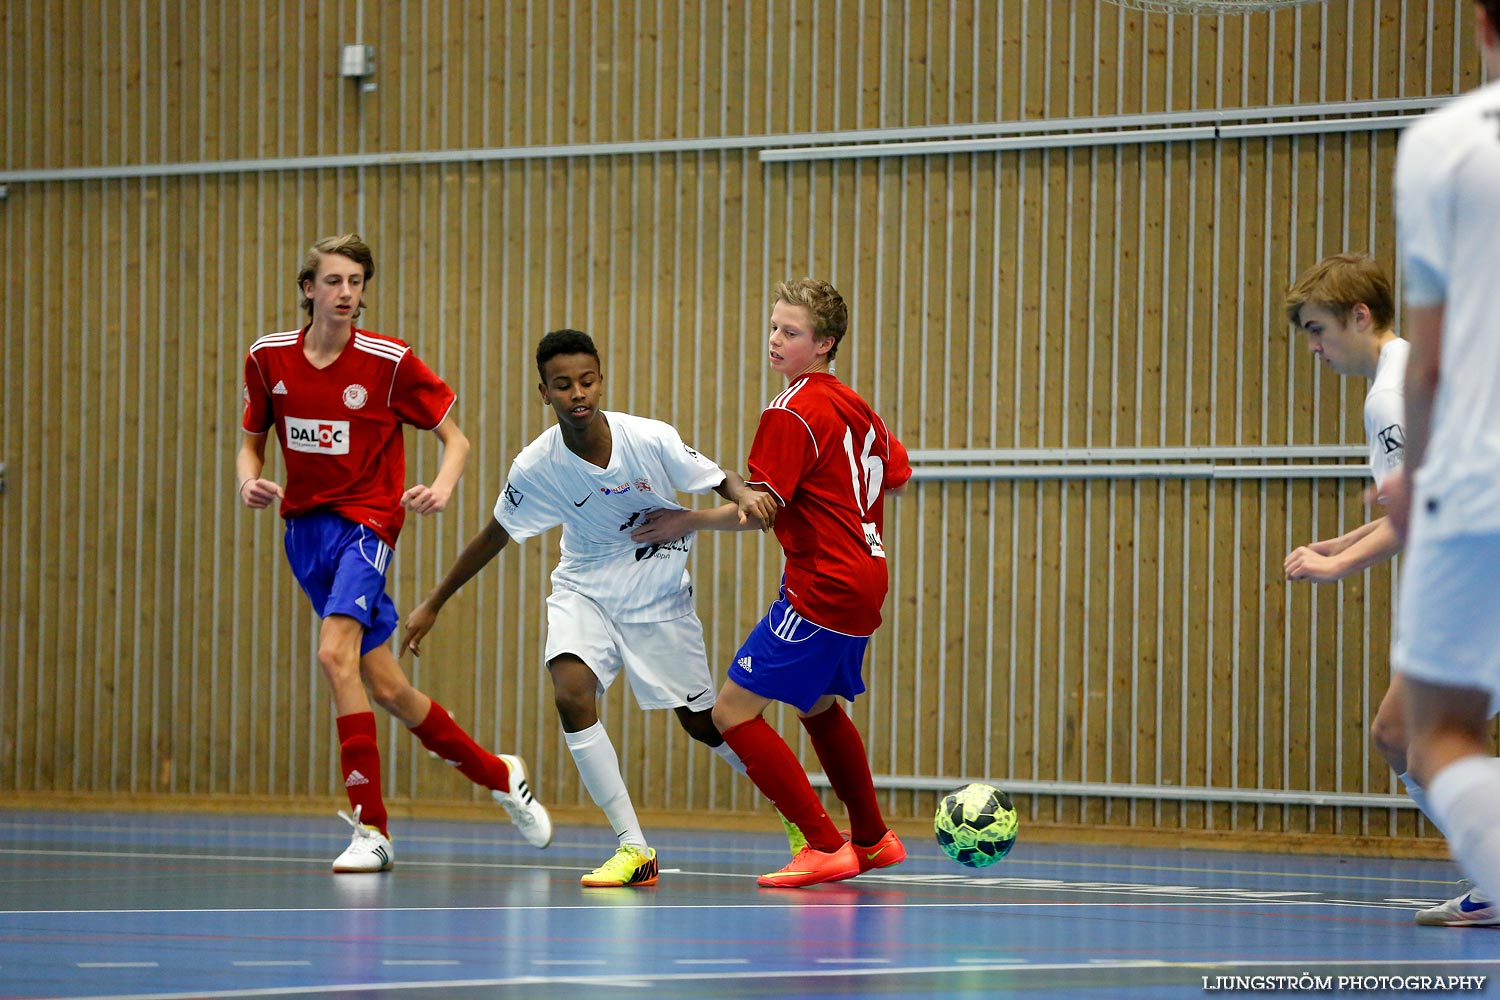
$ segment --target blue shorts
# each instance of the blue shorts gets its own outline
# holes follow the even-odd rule
[[[735,656],[726,676],[739,686],[771,700],[787,703],[807,713],[823,695],[835,695],[851,701],[866,690],[862,678],[862,665],[869,636],[848,636],[805,621],[782,596],[773,604],[764,618],[755,626]]]
[[[361,656],[386,643],[399,621],[393,601],[385,592],[386,574],[393,551],[369,529],[332,512],[315,511],[286,521],[284,548],[293,573],[319,616],[344,615],[358,620],[365,629],[361,645]]]

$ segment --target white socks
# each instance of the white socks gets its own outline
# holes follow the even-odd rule
[[[1443,827],[1435,818],[1430,807],[1426,790],[1408,773],[1402,773],[1397,776],[1405,787],[1408,795],[1417,807],[1446,839],[1447,835]]]
[[[617,754],[602,724],[597,721],[592,727],[576,733],[564,732],[565,740],[585,786],[593,800],[604,812],[622,845],[629,845],[644,849],[648,846],[620,771]]]
[[[1434,819],[1447,835],[1451,851],[1465,872],[1488,898],[1500,897],[1500,759],[1478,754],[1459,759],[1437,773],[1428,786],[1428,797]]]
[[[739,774],[748,776],[746,767],[739,757],[726,741],[718,746],[711,749],[722,758]]]

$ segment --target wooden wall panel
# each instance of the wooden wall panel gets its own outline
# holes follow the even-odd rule
[[[12,179],[0,204],[5,390],[0,410],[0,791],[335,797],[331,709],[315,664],[316,624],[284,565],[276,518],[243,510],[232,495],[240,367],[254,337],[299,323],[292,280],[303,248],[317,235],[358,228],[374,245],[378,267],[365,324],[406,338],[459,392],[458,420],[475,445],[461,490],[446,514],[409,521],[391,580],[402,611],[416,603],[489,514],[510,458],[551,421],[535,394],[534,343],[544,330],[573,325],[599,338],[611,406],[671,419],[697,447],[730,466],[743,462],[759,408],[778,388],[762,362],[768,289],[780,277],[825,274],[847,293],[855,320],[837,371],[870,398],[912,449],[978,449],[1359,443],[1361,387],[1315,368],[1281,317],[1281,290],[1298,271],[1329,251],[1367,247],[1392,264],[1394,131],[764,164],[753,149],[672,149],[473,162],[215,171],[222,160],[757,135],[1448,94],[1478,82],[1467,2],[1336,1],[1272,15],[1171,19],[1093,3],[726,2],[491,4],[452,0],[350,6],[325,0],[250,4],[108,2],[0,7],[5,125],[0,173],[181,162],[177,175]],[[1290,587],[1280,579],[1284,552],[1363,516],[1356,480],[923,482],[889,508],[892,594],[869,656],[870,693],[854,707],[877,774],[910,782],[881,795],[893,816],[923,816],[935,798],[917,778],[1362,792],[1395,790],[1363,732],[1385,687],[1394,574],[1385,566],[1336,588]],[[555,533],[513,548],[451,604],[412,675],[486,743],[526,753],[549,803],[587,803],[559,734],[540,657]],[[1164,800],[1055,791],[1020,797],[1029,820],[1404,837],[1427,829],[1406,810]],[[752,788],[684,736],[668,713],[643,714],[618,690],[603,712],[640,804],[683,811],[764,809]],[[769,538],[700,538],[693,566],[715,669],[724,665],[775,589],[780,556]],[[477,793],[389,723],[381,731],[390,793],[430,801],[474,801]],[[337,77],[337,46],[355,33],[377,49],[374,91]],[[408,435],[411,475],[430,475],[439,458],[430,435]],[[812,752],[789,711],[770,715],[808,761]]]

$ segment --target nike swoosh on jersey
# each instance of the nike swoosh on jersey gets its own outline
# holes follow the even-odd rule
[[[690,702],[694,701],[709,693],[710,688],[706,688],[701,691],[693,695],[689,696],[686,700]]]
[[[590,493],[583,498],[583,500],[577,501],[574,502],[575,507],[580,507],[587,503],[588,500],[592,498],[593,494],[594,493]]]

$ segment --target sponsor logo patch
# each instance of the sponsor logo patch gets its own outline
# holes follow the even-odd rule
[[[286,447],[293,451],[339,455],[348,454],[350,449],[350,425],[348,421],[323,420],[312,420],[287,416],[286,421]]]

